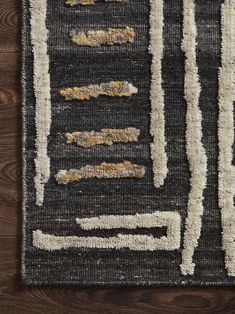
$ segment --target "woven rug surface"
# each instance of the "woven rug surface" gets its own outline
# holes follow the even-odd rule
[[[89,284],[146,285],[235,284],[235,207],[234,112],[235,90],[235,0],[23,0],[23,19],[22,34],[23,56],[22,82],[23,88],[23,210],[22,275],[26,284]]]

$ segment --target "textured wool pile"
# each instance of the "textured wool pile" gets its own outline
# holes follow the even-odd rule
[[[235,0],[23,0],[23,19],[22,34],[23,56],[22,80],[23,90],[23,216],[22,277],[26,284],[106,284],[131,285],[235,284],[235,213],[234,199],[235,191],[234,130],[235,72]]]

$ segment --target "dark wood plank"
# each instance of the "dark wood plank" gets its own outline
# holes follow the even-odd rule
[[[0,143],[0,236],[5,235],[11,236],[14,235],[19,234],[18,226],[20,222],[19,218],[21,210],[20,206],[21,188],[20,180],[21,182],[21,142],[20,113],[20,94],[18,90],[9,84],[8,88],[0,87],[0,132],[1,136]],[[12,67],[12,71],[19,72],[19,67]],[[5,54],[0,54],[0,62],[3,61],[3,57]],[[4,77],[3,73],[0,68],[0,76]],[[6,73],[5,77],[7,77]]]
[[[0,314],[5,314],[64,313],[94,314],[98,313],[109,314],[142,314],[146,313],[163,314],[172,313],[176,314],[205,313],[220,314],[224,313],[229,314],[235,313],[235,289],[218,287],[188,288],[105,288],[98,287],[92,288],[66,287],[28,287],[21,284],[20,274],[21,210],[21,125],[20,112],[21,108],[20,73],[20,0],[0,0]]]
[[[20,23],[20,11],[21,1],[19,0],[1,0],[0,3],[0,52],[13,52],[20,51],[20,44],[19,46],[20,38],[20,27],[19,29]]]
[[[19,52],[0,52],[0,71],[1,75],[0,80],[0,86],[3,87],[15,86],[15,85],[19,87],[20,85],[20,77],[19,73],[20,63],[20,56]]]

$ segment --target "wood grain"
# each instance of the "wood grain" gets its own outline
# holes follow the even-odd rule
[[[67,313],[91,314],[95,313],[112,314],[142,314],[146,313],[163,314],[172,313],[176,314],[205,313],[219,314],[224,313],[228,314],[235,313],[235,289],[227,287],[181,288],[102,288],[98,287],[92,288],[66,287],[27,287],[22,284],[20,278],[21,208],[21,120],[20,116],[21,106],[20,73],[20,0],[0,0],[0,314],[15,314],[54,313],[58,314]]]

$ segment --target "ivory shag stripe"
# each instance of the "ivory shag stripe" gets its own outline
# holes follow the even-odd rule
[[[106,31],[102,30],[97,30],[95,31],[91,30],[87,32],[87,34],[81,31],[72,30],[71,34],[71,40],[75,43],[80,46],[85,46],[98,47],[102,45],[108,45],[132,43],[134,42],[135,34],[134,29],[129,27],[128,27],[120,29],[121,28],[110,28]]]
[[[67,139],[67,144],[76,143],[76,144],[85,148],[89,148],[96,145],[112,145],[113,143],[120,142],[124,143],[133,142],[137,142],[140,133],[140,129],[134,128],[129,127],[131,128],[119,129],[103,129],[102,128],[100,132],[93,131],[89,132],[80,132],[66,133],[65,135]]]
[[[165,134],[164,100],[164,93],[162,85],[162,68],[163,46],[163,28],[164,24],[163,5],[164,7],[163,0],[150,0],[151,7],[150,12],[150,45],[149,50],[152,55],[151,75],[152,73],[151,82],[150,98],[151,102],[151,119],[150,132],[153,138],[153,142],[151,144],[151,156],[153,164],[154,184],[157,188],[163,185],[168,172],[167,165],[166,143]]]
[[[182,48],[185,53],[185,73],[184,96],[187,103],[186,124],[186,150],[191,174],[189,199],[188,200],[187,216],[185,224],[184,242],[183,246],[182,255],[181,271],[183,275],[193,275],[195,266],[193,262],[193,257],[196,246],[197,248],[199,238],[201,233],[201,217],[203,214],[203,191],[206,186],[207,174],[207,159],[205,150],[202,144],[202,124],[201,126],[202,117],[199,105],[199,99],[201,88],[199,81],[198,71],[197,62],[196,64],[197,29],[195,19],[195,5],[194,0],[183,0],[183,37]]]
[[[96,4],[94,3],[101,1],[99,0],[66,0],[66,4],[70,6],[83,5],[91,5]],[[104,2],[128,2],[128,0],[104,0]]]
[[[147,251],[162,250],[174,250],[180,248],[180,226],[181,222],[179,213],[173,212],[156,212],[152,214],[146,214],[119,216],[102,216],[93,218],[77,219],[77,221],[83,229],[89,230],[98,228],[105,229],[119,228],[134,229],[140,227],[144,227],[146,228],[167,226],[167,236],[163,236],[160,238],[154,238],[153,236],[143,235],[119,234],[114,237],[95,237],[91,236],[87,237],[69,236],[56,236],[42,233],[39,229],[33,232],[33,245],[37,248],[50,251],[74,247],[99,248],[113,248],[117,249],[124,248],[128,248],[131,250]]]
[[[92,166],[88,165],[79,169],[61,170],[56,174],[55,178],[59,184],[66,184],[70,182],[78,181],[82,179],[95,178],[129,178],[127,177],[134,178],[132,177],[138,178],[142,178],[145,174],[145,167],[131,163],[130,161],[125,161],[121,163],[106,163],[104,162],[99,165]]]
[[[138,92],[137,88],[132,85],[132,84],[125,81],[113,81],[106,83],[102,83],[99,85],[92,85],[79,87],[75,87],[67,88],[60,90],[60,95],[64,97],[65,97],[66,100],[73,100],[71,99],[80,100],[90,100],[91,98],[95,98],[99,96],[122,97],[127,97],[137,93]]]
[[[157,211],[153,213],[144,214],[126,215],[104,215],[95,217],[87,218],[77,218],[76,221],[80,226],[83,230],[102,229],[111,229],[124,228],[128,229],[143,228],[162,227],[166,226],[175,231],[176,235],[180,230],[180,215],[176,212],[171,212],[165,211],[163,212]],[[172,232],[173,237],[174,232]]]
[[[235,0],[226,0],[222,5],[222,19],[221,23],[222,27],[222,50],[221,67],[219,71],[219,111],[218,128],[219,150],[219,161],[218,165],[219,171],[219,205],[221,209],[222,227],[222,245],[225,252],[225,266],[227,270],[228,276],[235,276],[235,208],[234,204],[235,186],[235,168],[232,164],[233,156],[233,151],[232,147],[234,143],[234,112],[235,90]]]
[[[47,36],[48,32],[46,26],[46,22],[47,0],[42,0],[38,1],[30,0],[31,22],[31,38],[34,60],[34,76],[33,80],[36,103],[35,115],[36,133],[36,138],[35,142],[36,146],[36,153],[35,166],[36,174],[34,179],[36,191],[36,204],[40,206],[43,204],[44,192],[44,184],[48,181],[50,173],[50,160],[47,154],[47,138],[50,132],[51,118],[50,80],[49,69],[49,58],[47,52]]]

